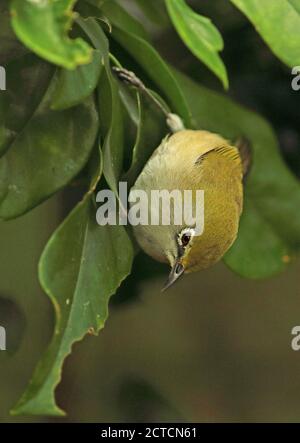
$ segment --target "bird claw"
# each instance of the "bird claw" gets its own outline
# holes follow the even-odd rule
[[[145,87],[143,83],[135,74],[135,73],[126,69],[117,67],[113,67],[112,69],[121,81],[125,82],[125,83],[140,89],[145,89]]]

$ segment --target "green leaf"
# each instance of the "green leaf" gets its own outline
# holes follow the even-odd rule
[[[168,131],[164,116],[160,115],[156,108],[147,96],[138,94],[138,115],[137,134],[135,143],[132,154],[131,165],[125,176],[129,183],[129,185],[133,185],[139,174],[147,161],[153,152],[159,145],[161,141]]]
[[[103,172],[106,180],[112,190],[117,194],[118,192],[118,182],[122,171],[124,147],[124,134],[122,110],[123,110],[116,81],[112,74],[109,62],[109,55],[108,42],[106,37],[96,20],[91,18],[84,20],[82,19],[78,20],[78,23],[86,33],[95,47],[101,51],[103,55],[103,61],[105,69],[98,90],[99,100],[99,108],[101,133],[105,135],[103,150]]]
[[[223,49],[223,40],[221,35],[209,18],[200,15],[196,13],[186,4],[185,0],[165,0],[170,17],[178,33],[185,44],[197,58],[206,64],[219,78],[223,83],[224,87],[228,89],[228,79],[226,69],[223,62],[218,53]]]
[[[295,8],[299,15],[300,13],[300,0],[288,0],[291,5]]]
[[[13,140],[8,151],[0,160],[0,188],[6,190],[0,201],[0,218],[9,219],[21,215],[36,206],[71,181],[80,171],[87,161],[95,141],[98,128],[98,120],[93,99],[90,98],[80,105],[71,109],[59,112],[50,110],[50,105],[55,81],[52,81],[45,95],[31,116],[26,113],[26,119],[23,123],[22,127]],[[26,87],[22,82],[22,93],[27,92]],[[1,175],[2,170],[8,172]]]
[[[151,0],[151,2],[148,1],[150,0],[135,0],[135,1],[142,11],[143,11],[147,18],[149,18],[153,24],[158,25],[164,26],[169,24],[169,21],[167,12],[165,8],[163,0]]]
[[[185,94],[198,128],[208,130],[219,133],[230,140],[234,140],[239,136],[244,135],[251,141],[253,152],[253,165],[247,180],[245,192],[245,203],[238,238],[233,246],[225,257],[225,263],[233,270],[246,278],[264,278],[269,277],[283,270],[300,249],[300,219],[299,215],[300,201],[300,184],[285,165],[280,154],[276,138],[270,126],[264,119],[236,104],[225,96],[220,95],[194,83],[181,74],[176,76]]]
[[[244,13],[253,24],[258,32],[269,46],[275,55],[288,66],[292,67],[300,64],[300,36],[299,32],[300,26],[300,4],[299,0],[275,0],[277,1],[267,0],[263,1],[259,0],[231,0],[232,3]]]
[[[131,29],[130,22],[126,20],[125,13],[122,20],[116,21],[114,18],[116,9],[123,10],[114,0],[109,0],[103,4],[101,9],[113,25],[112,35],[118,42],[136,61],[146,72],[148,75],[160,89],[163,96],[168,102],[173,111],[181,116],[187,126],[191,126],[191,116],[184,96],[171,70],[150,43],[134,33],[134,29]]]
[[[17,58],[6,65],[6,76],[9,80],[7,83],[7,90],[0,93],[0,156],[3,155],[29,121],[39,105],[45,94],[54,71],[50,65],[32,54]]]
[[[114,0],[87,0],[88,3],[96,7],[95,12],[99,11],[99,9],[103,11],[107,18],[111,19],[112,17],[113,21],[109,20],[110,23],[116,26],[121,28],[124,26],[126,26],[128,30],[144,40],[149,40],[149,36],[147,32],[144,28],[142,24],[137,20],[123,8]]]
[[[100,77],[103,66],[103,60],[100,51],[93,51],[93,59],[91,63],[83,66],[79,66],[73,71],[62,69],[59,73],[55,90],[53,94],[52,104],[51,107],[56,110],[66,109],[80,103],[90,96],[96,88]]]
[[[49,0],[13,0],[11,4],[12,25],[16,34],[25,46],[38,55],[48,61],[68,69],[73,69],[79,65],[91,62],[92,51],[88,44],[80,38],[72,39],[68,38],[68,32],[71,28],[72,22],[74,16],[72,9],[77,0],[61,0],[57,1]]]
[[[118,184],[122,169],[123,163],[124,141],[123,110],[116,82],[111,73],[108,66],[99,87],[99,107],[100,117],[104,130],[106,134],[103,147],[104,164],[103,169],[105,178],[111,189],[117,194],[118,192]]]
[[[109,68],[107,39],[96,21],[92,19],[85,20],[79,19],[79,24],[103,56],[105,68],[101,82],[106,93],[106,98],[100,94],[101,103],[101,126],[107,135],[105,141],[103,164],[96,175],[90,190],[82,202],[76,207],[50,240],[41,258],[39,269],[41,284],[51,299],[56,309],[57,319],[54,336],[47,352],[37,367],[30,385],[13,411],[14,414],[36,414],[59,415],[64,413],[55,403],[54,391],[60,380],[63,361],[71,351],[72,344],[82,338],[87,332],[98,333],[103,327],[108,315],[108,304],[110,296],[114,293],[123,280],[130,272],[133,256],[133,246],[123,226],[111,226],[99,227],[96,222],[96,210],[93,198],[93,193],[100,179],[102,168],[113,189],[116,185],[118,172],[122,162],[122,148],[118,141],[122,132],[119,122],[121,123],[121,114],[117,104],[119,99],[117,86]]]
[[[0,185],[0,199],[3,199],[5,196],[7,192],[7,188],[9,180],[9,178],[7,164],[3,162],[0,162],[0,178],[1,176]]]
[[[56,311],[56,323],[53,338],[47,351],[37,367],[28,388],[12,412],[14,414],[64,415],[63,411],[56,405],[54,391],[61,378],[62,367],[64,360],[71,352],[72,345],[83,338],[87,333],[96,334],[103,328],[108,315],[108,304],[110,298],[130,272],[133,258],[133,251],[131,242],[124,228],[120,226],[98,226],[96,222],[96,208],[94,204],[93,193],[102,172],[100,171],[89,192],[52,236],[44,251],[39,264],[39,275],[42,286],[51,299]]]

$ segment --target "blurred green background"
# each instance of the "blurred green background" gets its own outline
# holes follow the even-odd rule
[[[36,364],[51,336],[54,320],[52,305],[40,289],[37,278],[38,259],[47,239],[69,210],[77,196],[75,191],[67,190],[18,220],[0,224],[0,324],[7,329],[8,352],[0,352],[0,421],[7,421],[190,421],[300,421],[300,353],[291,350],[291,329],[300,323],[300,262],[293,263],[287,272],[270,280],[259,282],[244,280],[233,274],[221,263],[210,270],[186,277],[167,293],[161,294],[160,290],[167,275],[168,270],[142,255],[137,258],[132,275],[112,301],[110,318],[99,337],[88,337],[81,343],[74,346],[72,356],[68,358],[64,367],[63,380],[57,391],[59,403],[69,414],[65,419],[51,419],[44,417],[9,417],[9,410],[20,397]],[[281,142],[282,155],[295,174],[300,176],[299,92],[291,91],[291,71],[282,65],[272,54],[244,17],[225,0],[214,2],[204,0],[193,4],[202,14],[210,16],[221,31],[225,41],[224,60],[229,72],[230,94],[234,99],[267,117],[273,126]],[[161,33],[159,27],[150,22],[144,21],[152,33],[157,47],[166,59],[194,78],[215,89],[221,90],[219,83],[185,48],[171,28]]]

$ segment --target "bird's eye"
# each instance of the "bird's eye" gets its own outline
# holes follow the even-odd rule
[[[193,228],[187,227],[189,228],[184,228],[178,236],[178,242],[180,247],[183,248],[187,247],[195,234],[195,229]]]
[[[183,233],[185,234],[182,234],[181,239],[181,243],[183,247],[186,247],[189,243],[191,239],[191,235],[187,233]]]

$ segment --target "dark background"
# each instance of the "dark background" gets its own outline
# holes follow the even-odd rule
[[[221,263],[210,270],[186,277],[163,296],[160,292],[168,271],[142,255],[136,261],[132,275],[112,301],[110,319],[98,338],[88,337],[81,343],[74,346],[72,356],[66,360],[62,382],[57,391],[60,406],[68,411],[68,417],[57,421],[169,421],[179,420],[196,421],[300,421],[300,354],[291,350],[291,329],[300,323],[300,287],[299,283],[300,263],[296,262],[284,274],[265,281],[256,282],[242,279],[231,272]],[[0,325],[7,327],[8,352],[0,352],[0,421],[39,421],[52,420],[45,417],[9,417],[8,412],[21,395],[39,358],[51,336],[54,320],[52,307],[46,295],[42,293],[37,280],[37,265],[40,254],[49,236],[68,210],[74,195],[67,190],[16,221],[0,224]],[[278,61],[245,18],[225,0],[213,1],[203,0],[190,2],[199,12],[212,18],[223,35],[225,46],[223,57],[228,70],[231,97],[265,116],[271,123],[279,137],[283,157],[295,174],[300,175],[299,93],[291,89],[291,70]],[[143,20],[152,33],[156,45],[165,58],[195,79],[217,90],[222,90],[218,80],[197,60],[191,55],[171,28],[161,32],[159,26]]]

